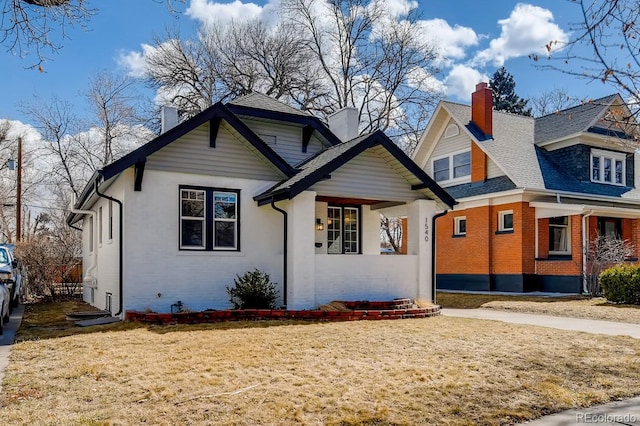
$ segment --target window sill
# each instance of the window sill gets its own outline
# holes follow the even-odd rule
[[[452,238],[462,238],[466,237],[466,234],[454,234],[453,233]]]
[[[232,251],[210,250],[190,250],[180,249],[177,254],[179,256],[207,256],[236,257],[243,257],[246,255],[242,252],[238,251]]]
[[[571,261],[572,259],[572,255],[549,255],[548,257],[544,258],[535,258],[536,261]]]
[[[508,230],[500,230],[495,232],[496,235],[509,234],[513,234],[514,232],[514,230],[512,229]]]

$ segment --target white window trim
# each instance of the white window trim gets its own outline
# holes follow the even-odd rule
[[[590,160],[590,166],[589,170],[591,182],[617,186],[626,186],[626,153],[623,153],[610,151],[595,149],[591,149]],[[606,157],[612,161],[612,181],[610,182],[604,180],[604,160]],[[622,161],[622,183],[615,183],[615,161]],[[593,174],[594,156],[600,158],[600,180],[593,179]]]
[[[207,195],[207,191],[199,188],[191,188],[185,187],[179,189],[179,206],[180,210],[179,215],[179,248],[189,250],[206,250],[207,244],[207,235],[206,231],[207,227],[207,203],[206,199]],[[202,192],[204,195],[203,201],[204,205],[203,213],[203,217],[185,216],[182,213],[182,200],[183,202],[182,193],[185,192],[189,192],[190,191]],[[182,231],[182,220],[197,220],[202,222],[202,246],[188,245],[183,245],[182,242],[183,238]]]
[[[510,228],[506,228],[504,224],[504,220],[505,216],[511,214],[513,218],[513,210],[506,210],[504,211],[500,211],[498,214],[498,231],[512,231],[514,230],[513,226]]]
[[[566,232],[567,244],[567,251],[560,251],[550,250],[547,252],[551,255],[570,255],[571,253],[571,216],[567,216],[567,225],[549,224],[549,239],[551,239],[551,234],[550,229],[553,225],[553,227],[564,227],[568,230]]]
[[[466,235],[466,230],[463,232],[460,231],[460,222],[464,220],[466,224],[466,216],[457,216],[459,217],[454,217],[454,235],[459,236]]]
[[[216,251],[233,250],[237,250],[238,246],[238,210],[239,194],[235,192],[220,190],[212,190],[213,204],[214,209],[212,222],[214,239],[213,244],[213,250]],[[235,218],[231,219],[227,218],[215,218],[215,200],[216,194],[231,194],[235,196]],[[215,228],[216,222],[227,222],[234,223],[234,246],[215,246]]]
[[[453,174],[453,157],[459,154],[469,152],[471,157],[471,149],[466,149],[431,158],[431,166],[432,176],[435,181],[435,167],[434,165],[436,161],[445,158],[449,158],[449,179],[436,182],[440,185],[449,185],[461,183],[466,183],[471,181],[471,161],[470,164],[470,171],[469,175],[464,176],[456,178],[452,178]]]

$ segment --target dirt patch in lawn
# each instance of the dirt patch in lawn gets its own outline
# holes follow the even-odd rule
[[[510,424],[572,407],[579,407],[640,394],[640,341],[629,338],[602,336],[510,324],[446,317],[392,321],[329,323],[260,328],[204,329],[185,326],[140,328],[22,342],[14,346],[3,386],[0,416],[8,424],[292,424],[378,425],[451,424]]]
[[[470,309],[482,307],[486,303],[495,301],[514,302],[548,302],[576,300],[585,300],[584,296],[572,295],[556,297],[517,295],[491,294],[461,293],[437,292],[437,304],[444,308]]]

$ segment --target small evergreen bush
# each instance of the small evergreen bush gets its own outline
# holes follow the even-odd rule
[[[276,284],[271,282],[268,274],[257,269],[253,271],[248,271],[243,276],[237,275],[234,281],[235,287],[231,288],[227,286],[226,289],[230,297],[230,301],[233,305],[235,309],[274,309],[276,306],[276,301],[278,294],[276,288]]]
[[[620,265],[605,270],[600,275],[600,284],[602,288],[604,297],[609,301],[615,303],[635,304],[640,306],[640,265]]]

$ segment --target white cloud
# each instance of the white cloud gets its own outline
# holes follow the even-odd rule
[[[420,21],[418,25],[421,29],[424,37],[436,49],[441,61],[445,64],[450,64],[452,60],[464,58],[466,54],[466,48],[477,45],[480,39],[473,29],[458,25],[451,27],[444,19],[433,19],[429,20]]]
[[[244,21],[262,18],[265,11],[269,9],[269,5],[261,6],[250,2],[244,3],[239,0],[235,0],[230,3],[224,3],[206,0],[191,0],[190,6],[185,11],[186,15],[206,25],[210,25],[216,23],[226,24],[235,20],[240,20]]]
[[[497,21],[502,28],[500,36],[490,42],[489,48],[478,52],[474,60],[474,64],[483,64],[491,63],[501,67],[507,59],[525,56],[533,53],[538,54],[546,54],[547,50],[545,46],[553,41],[559,41],[558,47],[568,40],[568,33],[564,32],[557,24],[553,23],[553,13],[547,9],[527,4],[518,3],[508,18]]]
[[[119,66],[126,70],[127,74],[136,78],[141,78],[145,76],[147,64],[146,58],[153,53],[156,49],[155,47],[147,44],[141,44],[142,52],[137,51],[121,52],[117,59],[117,62]]]
[[[406,16],[411,10],[416,9],[419,5],[417,1],[403,0],[377,0],[377,4],[391,17],[399,18],[398,17]]]
[[[475,89],[476,84],[483,81],[488,82],[490,77],[471,67],[463,65],[455,65],[451,70],[446,78],[445,77],[444,83],[447,89],[447,93],[448,97],[454,97],[464,102],[470,103],[471,94]]]

